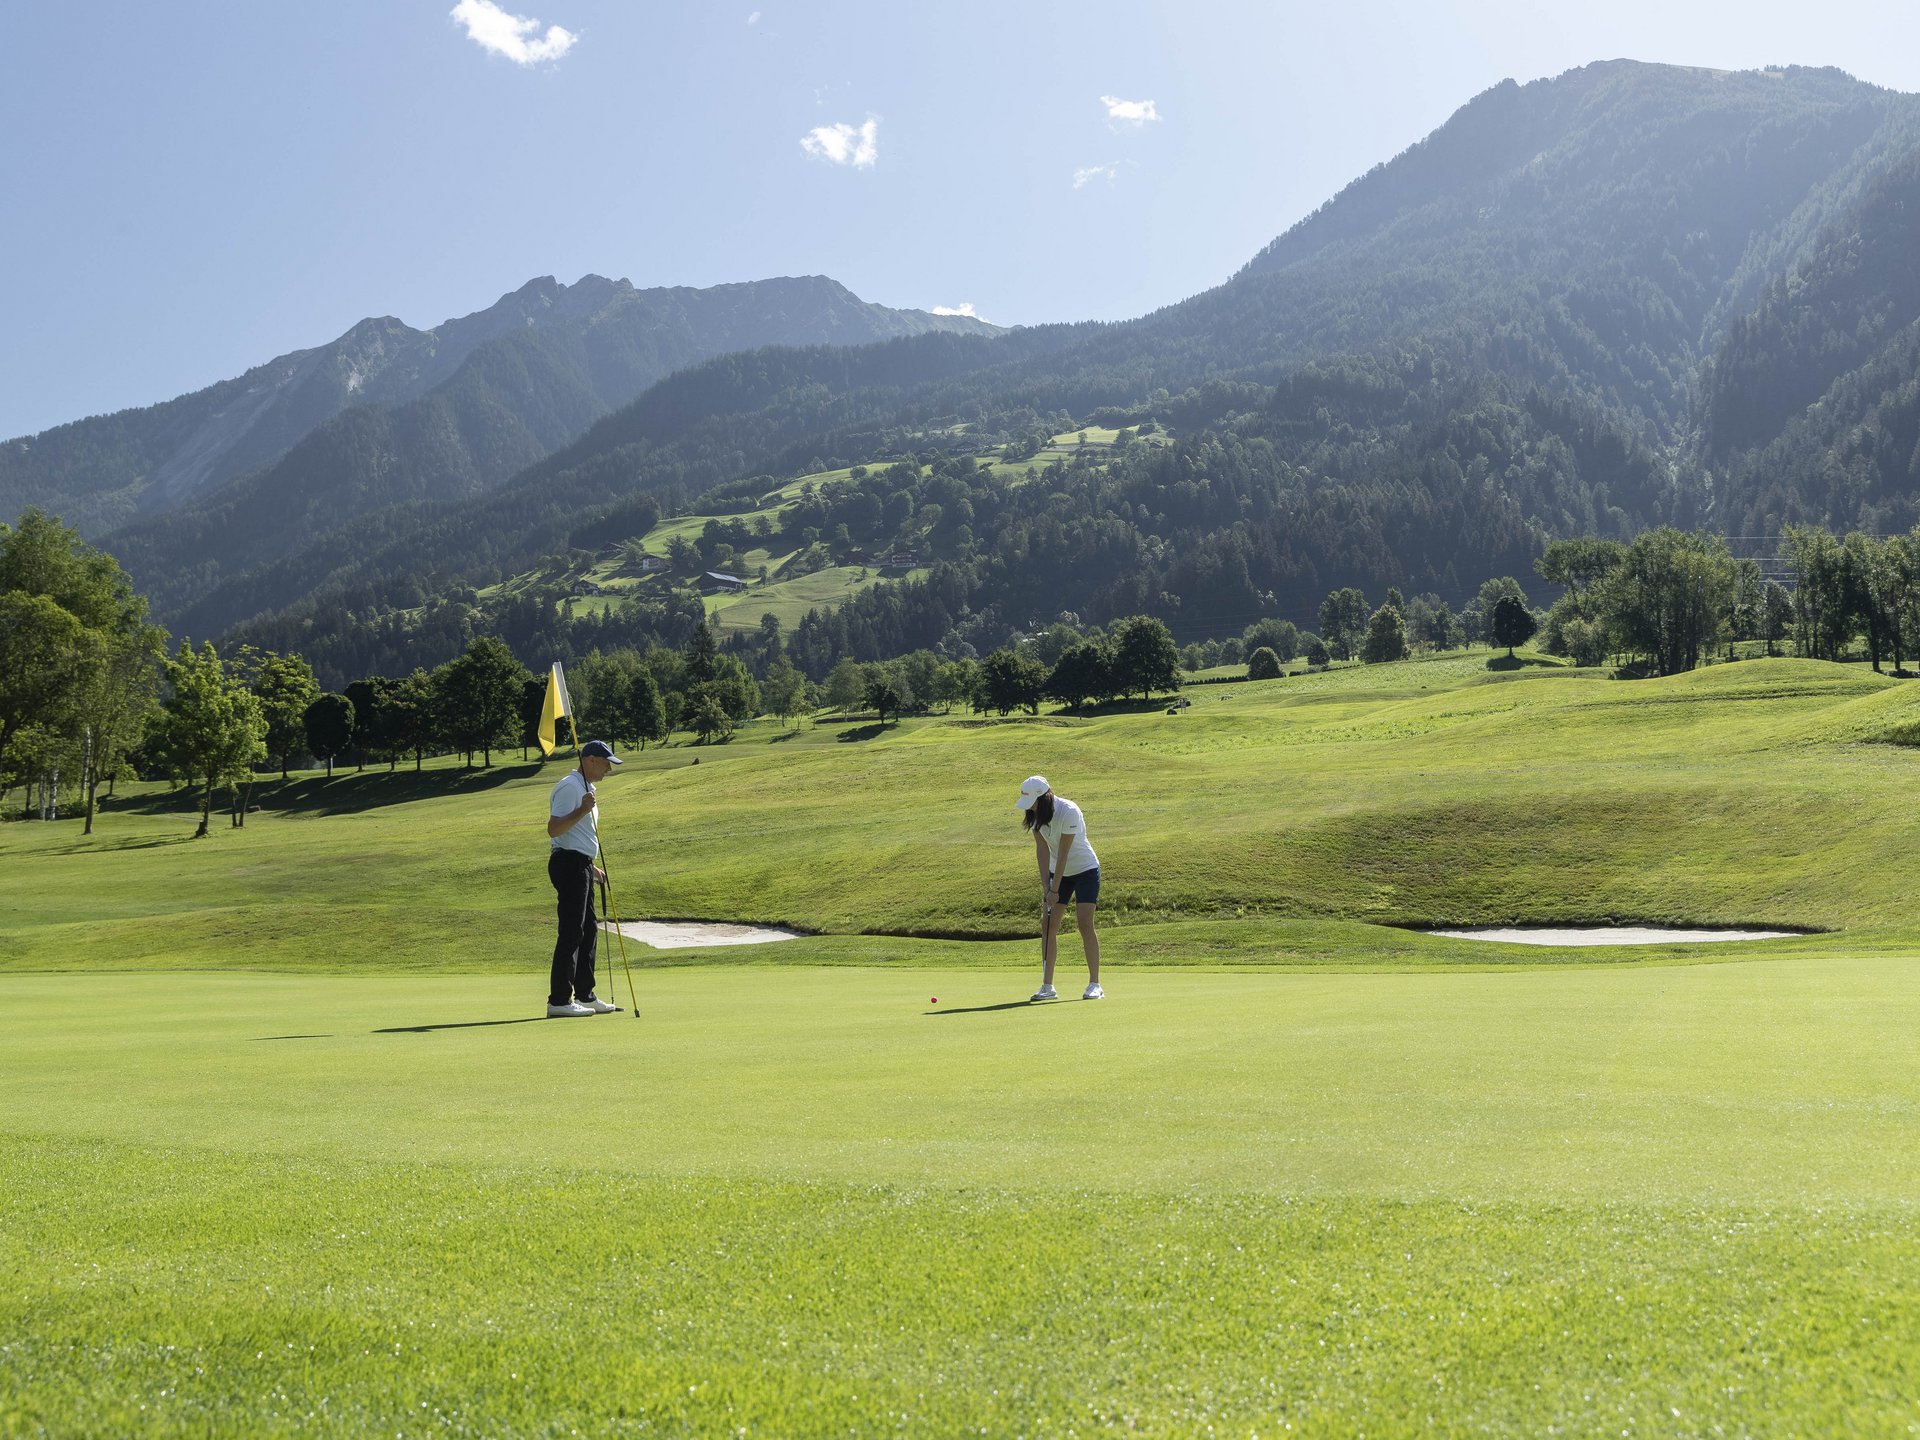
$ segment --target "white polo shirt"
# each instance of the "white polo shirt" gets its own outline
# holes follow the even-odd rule
[[[550,849],[555,850],[567,849],[580,852],[591,858],[597,858],[599,851],[597,836],[597,807],[558,836],[550,837]],[[550,799],[550,817],[558,819],[572,814],[584,801],[588,787],[584,776],[577,770],[564,776],[553,788]]]
[[[1098,857],[1088,841],[1083,813],[1075,803],[1055,794],[1052,820],[1035,831],[1045,843],[1050,867],[1058,853],[1060,839],[1068,834],[1073,837],[1062,874],[1068,876],[1080,874],[1099,866]]]

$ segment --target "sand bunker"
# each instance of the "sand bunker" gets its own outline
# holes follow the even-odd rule
[[[1543,946],[1645,945],[1679,943],[1701,943],[1786,938],[1795,933],[1773,930],[1688,929],[1641,926],[1619,927],[1520,927],[1469,929],[1443,929],[1424,932],[1446,937]]]
[[[672,949],[769,943],[799,938],[799,932],[776,928],[726,923],[691,922],[625,921],[618,927],[626,937],[654,948]],[[608,922],[603,928],[612,929]]]

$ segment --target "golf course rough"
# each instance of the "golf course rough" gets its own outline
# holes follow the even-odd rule
[[[72,824],[1,825],[0,1434],[73,1435],[1843,1434],[1919,1434],[1920,944],[1910,906],[1920,754],[1877,740],[1920,708],[1916,691],[1851,666],[1759,661],[1636,685],[1545,667],[1488,677],[1481,655],[1197,691],[1193,710],[975,726],[912,720],[871,739],[753,727],[688,773],[686,749],[649,750],[603,789],[603,825],[628,913],[781,923],[821,932],[773,946],[644,954],[638,1018],[538,1021],[548,920],[538,830],[550,769],[308,776],[267,791],[245,831],[187,843],[194,818],[157,788],[119,797],[85,840]],[[1086,806],[1111,881],[1101,909],[1108,1001],[1033,1006],[1032,857],[1001,792],[1038,770]],[[1406,924],[1593,923],[1612,920],[1824,930],[1775,941],[1553,952],[1411,934]],[[912,796],[935,834],[878,834],[847,794]],[[920,941],[866,930],[1006,937]]]

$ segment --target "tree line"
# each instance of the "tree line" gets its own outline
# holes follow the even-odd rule
[[[1626,542],[1596,536],[1552,541],[1534,563],[1539,579],[1562,593],[1540,610],[1511,575],[1487,580],[1459,612],[1432,592],[1408,597],[1392,586],[1376,608],[1355,585],[1329,590],[1316,610],[1317,632],[1269,615],[1230,635],[1178,646],[1162,619],[1138,613],[1103,626],[1066,611],[979,656],[918,646],[865,662],[844,653],[816,680],[800,661],[799,647],[774,618],[722,640],[704,618],[687,618],[682,643],[594,648],[567,665],[580,733],[641,747],[680,730],[710,744],[758,714],[789,722],[822,706],[893,716],[958,703],[1004,715],[1049,701],[1073,708],[1176,690],[1184,668],[1245,662],[1253,674],[1277,674],[1294,659],[1381,662],[1476,641],[1514,648],[1539,635],[1542,648],[1592,666],[1617,658],[1632,674],[1676,674],[1741,641],[1833,660],[1862,645],[1871,664],[1901,672],[1920,648],[1920,531],[1885,537],[1790,526],[1780,540],[1788,587],[1709,532],[1657,527]],[[244,826],[250,783],[263,766],[286,772],[300,758],[421,767],[426,756],[453,752],[487,766],[498,748],[532,747],[546,684],[499,634],[475,634],[451,660],[396,676],[368,675],[327,693],[299,652],[169,642],[115,561],[57,522],[30,510],[15,527],[0,526],[0,795],[25,782],[28,809],[48,813],[60,783],[81,794],[89,832],[99,785],[125,773],[167,777],[197,792],[204,835],[217,793],[230,795],[233,826]]]

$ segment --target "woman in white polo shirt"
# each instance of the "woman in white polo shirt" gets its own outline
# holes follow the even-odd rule
[[[1101,999],[1105,995],[1099,981],[1099,948],[1094,922],[1100,882],[1099,859],[1087,839],[1085,817],[1075,803],[1054,793],[1045,777],[1033,776],[1022,783],[1018,805],[1025,826],[1033,835],[1043,895],[1043,986],[1031,997],[1034,1001],[1058,999],[1053,982],[1060,917],[1071,903],[1084,948],[1090,978],[1082,999]]]

